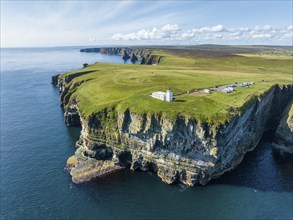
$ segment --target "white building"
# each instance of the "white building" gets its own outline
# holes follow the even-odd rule
[[[156,98],[164,101],[171,102],[173,99],[173,94],[171,90],[172,89],[168,89],[165,94],[165,92],[157,91],[159,92],[153,92],[151,96],[154,98]]]
[[[234,91],[233,87],[227,87],[222,90],[223,92],[230,93]]]
[[[205,93],[209,94],[211,90],[209,89],[204,89],[204,93]]]
[[[171,102],[173,99],[173,94],[171,90],[172,89],[168,89],[167,91],[166,89],[166,100],[167,102]]]
[[[247,87],[256,83],[252,82],[244,82],[239,85],[242,87]]]

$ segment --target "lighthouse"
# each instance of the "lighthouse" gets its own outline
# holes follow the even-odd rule
[[[173,94],[171,89],[167,89],[169,90],[166,90],[166,92],[156,91],[158,92],[154,92],[150,95],[154,98],[159,99],[163,101],[172,102],[173,98]]]
[[[171,102],[173,99],[173,94],[171,89],[167,89],[166,92],[166,100],[167,102]]]

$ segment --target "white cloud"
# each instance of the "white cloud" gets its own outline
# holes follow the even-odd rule
[[[136,32],[134,32],[126,34],[118,33],[113,35],[112,38],[114,40],[154,40],[171,39],[176,36],[178,32],[180,29],[177,24],[167,24],[162,27],[158,29],[159,28],[154,27],[150,30],[143,29]]]
[[[158,42],[169,42],[167,41],[198,43],[208,41],[221,43],[237,41],[244,41],[251,42],[257,40],[257,42],[262,42],[263,40],[270,41],[286,39],[292,37],[292,25],[285,28],[275,28],[270,25],[260,26],[256,26],[252,28],[248,27],[232,28],[226,28],[222,25],[218,25],[210,27],[202,27],[183,30],[176,24],[167,24],[159,28],[155,27],[149,30],[143,29],[136,32],[126,34],[118,33],[112,36],[112,40],[124,40],[128,41],[137,40],[147,40],[151,41],[155,40]]]
[[[287,27],[287,30],[289,30],[293,31],[293,25],[291,25]]]
[[[271,34],[267,34],[261,33],[263,34],[255,34],[251,36],[251,37],[255,39],[260,38],[272,38],[272,35]]]
[[[213,32],[222,32],[227,30],[222,26],[224,25],[216,25],[218,26],[208,27],[204,27],[197,29],[193,29],[194,32],[206,33]]]
[[[167,25],[163,26],[161,30],[164,32],[169,33],[175,34],[176,33],[180,30],[179,26],[176,24],[165,24]]]
[[[291,38],[292,40],[293,36],[293,33],[291,32],[292,33],[287,33],[282,36],[281,38],[284,39],[289,38],[290,39]]]
[[[96,42],[96,38],[94,36],[93,38],[89,38],[88,41],[91,42]]]
[[[272,28],[270,25],[265,25],[263,28],[263,30],[269,31],[273,29]]]

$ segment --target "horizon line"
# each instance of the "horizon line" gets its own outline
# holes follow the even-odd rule
[[[209,43],[211,44],[185,44],[187,45],[181,44],[166,44],[157,45],[159,44],[154,45],[148,44],[136,44],[132,45],[126,44],[114,44],[94,45],[68,45],[48,46],[6,46],[4,47],[0,46],[0,49],[16,49],[35,48],[47,48],[76,47],[176,47],[205,46],[209,46],[207,45],[214,46],[255,46],[274,47],[293,47],[293,44],[289,45],[282,45],[258,44],[215,44]]]

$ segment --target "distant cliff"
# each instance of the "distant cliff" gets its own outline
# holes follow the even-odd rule
[[[119,47],[105,47],[103,48],[89,48],[81,49],[80,52],[94,53],[98,53],[105,54],[122,56],[122,59],[126,60],[130,59],[132,63],[145,64],[147,65],[158,64],[162,61],[164,57],[158,55],[154,55],[152,50],[150,49],[141,48]]]
[[[65,121],[67,125],[81,125],[82,129],[80,137],[77,143],[78,148],[73,156],[68,159],[67,166],[72,176],[73,181],[77,183],[83,182],[129,166],[133,170],[151,171],[157,174],[164,182],[171,184],[177,181],[190,186],[197,184],[206,184],[211,180],[236,167],[242,160],[245,154],[256,146],[266,130],[276,128],[280,120],[279,116],[292,97],[293,85],[281,86],[276,85],[260,96],[250,100],[242,114],[234,117],[231,122],[221,126],[217,126],[178,116],[176,119],[171,119],[161,114],[139,114],[128,110],[120,112],[113,108],[106,108],[87,117],[80,114],[78,103],[73,99],[68,98],[68,83],[75,77],[72,73],[69,78],[53,77],[52,81],[57,83],[60,89],[60,98],[65,111]]]

